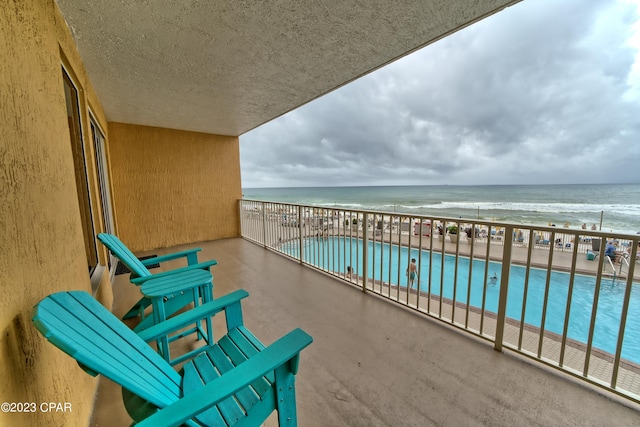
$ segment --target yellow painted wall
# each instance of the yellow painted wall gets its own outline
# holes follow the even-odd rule
[[[134,252],[203,241],[239,236],[238,200],[242,195],[240,172],[239,141],[237,137],[223,136],[161,128],[109,122],[109,148],[116,228],[119,236]]]
[[[71,35],[53,0],[3,0],[0,9],[0,402],[35,402],[38,406],[37,412],[22,414],[0,412],[0,426],[62,425],[67,426],[87,426],[92,408],[96,380],[82,371],[72,359],[50,344],[35,330],[30,319],[31,309],[41,298],[55,291],[71,289],[90,290],[70,145],[60,62],[65,58],[81,87],[81,99],[85,141],[89,140],[87,121],[87,106],[91,107],[99,122],[106,128],[105,116],[87,78]],[[42,412],[39,405],[43,402],[69,402],[73,411],[64,413]],[[108,307],[111,303],[110,286],[102,283],[99,295]]]

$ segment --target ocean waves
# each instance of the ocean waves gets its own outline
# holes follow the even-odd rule
[[[356,187],[289,188],[246,189],[245,196],[250,199],[264,200],[348,210],[373,211],[399,214],[420,215],[451,218],[490,220],[519,224],[568,226],[572,228],[580,228],[585,223],[590,229],[594,224],[601,230],[636,234],[640,228],[640,184],[614,185],[599,184],[594,185],[579,185],[479,186],[396,186]]]
[[[640,216],[640,204],[625,204],[571,203],[543,203],[501,202],[484,202],[471,201],[467,202],[442,202],[429,204],[415,205],[396,205],[396,208],[401,208],[411,210],[422,209],[443,210],[454,210],[458,209],[467,210],[517,212],[550,213],[556,214],[559,213],[582,213],[605,212],[609,214]]]

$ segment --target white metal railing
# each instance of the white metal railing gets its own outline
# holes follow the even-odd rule
[[[640,403],[640,298],[639,277],[635,275],[640,235],[628,235],[588,230],[512,224],[478,220],[339,209],[240,199],[242,237],[351,284],[459,328],[492,342],[496,350],[507,348]],[[616,262],[604,254],[610,241],[616,246]],[[416,264],[416,276],[412,284],[409,267],[412,257]]]

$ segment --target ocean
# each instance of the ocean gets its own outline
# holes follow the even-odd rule
[[[570,228],[579,228],[585,223],[589,229],[594,223],[599,229],[602,216],[602,231],[636,234],[640,231],[640,184],[577,184],[573,185],[503,185],[481,186],[381,186],[351,187],[243,188],[243,198],[247,199],[347,209],[437,216],[454,218],[479,219],[530,225],[569,224]]]

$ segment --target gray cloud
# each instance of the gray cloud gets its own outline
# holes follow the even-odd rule
[[[609,1],[561,1],[525,1],[400,60],[240,137],[243,183],[244,187],[423,184],[456,184],[640,182],[640,88],[631,85],[631,74],[638,51],[628,45],[632,24],[638,21],[636,5]]]

